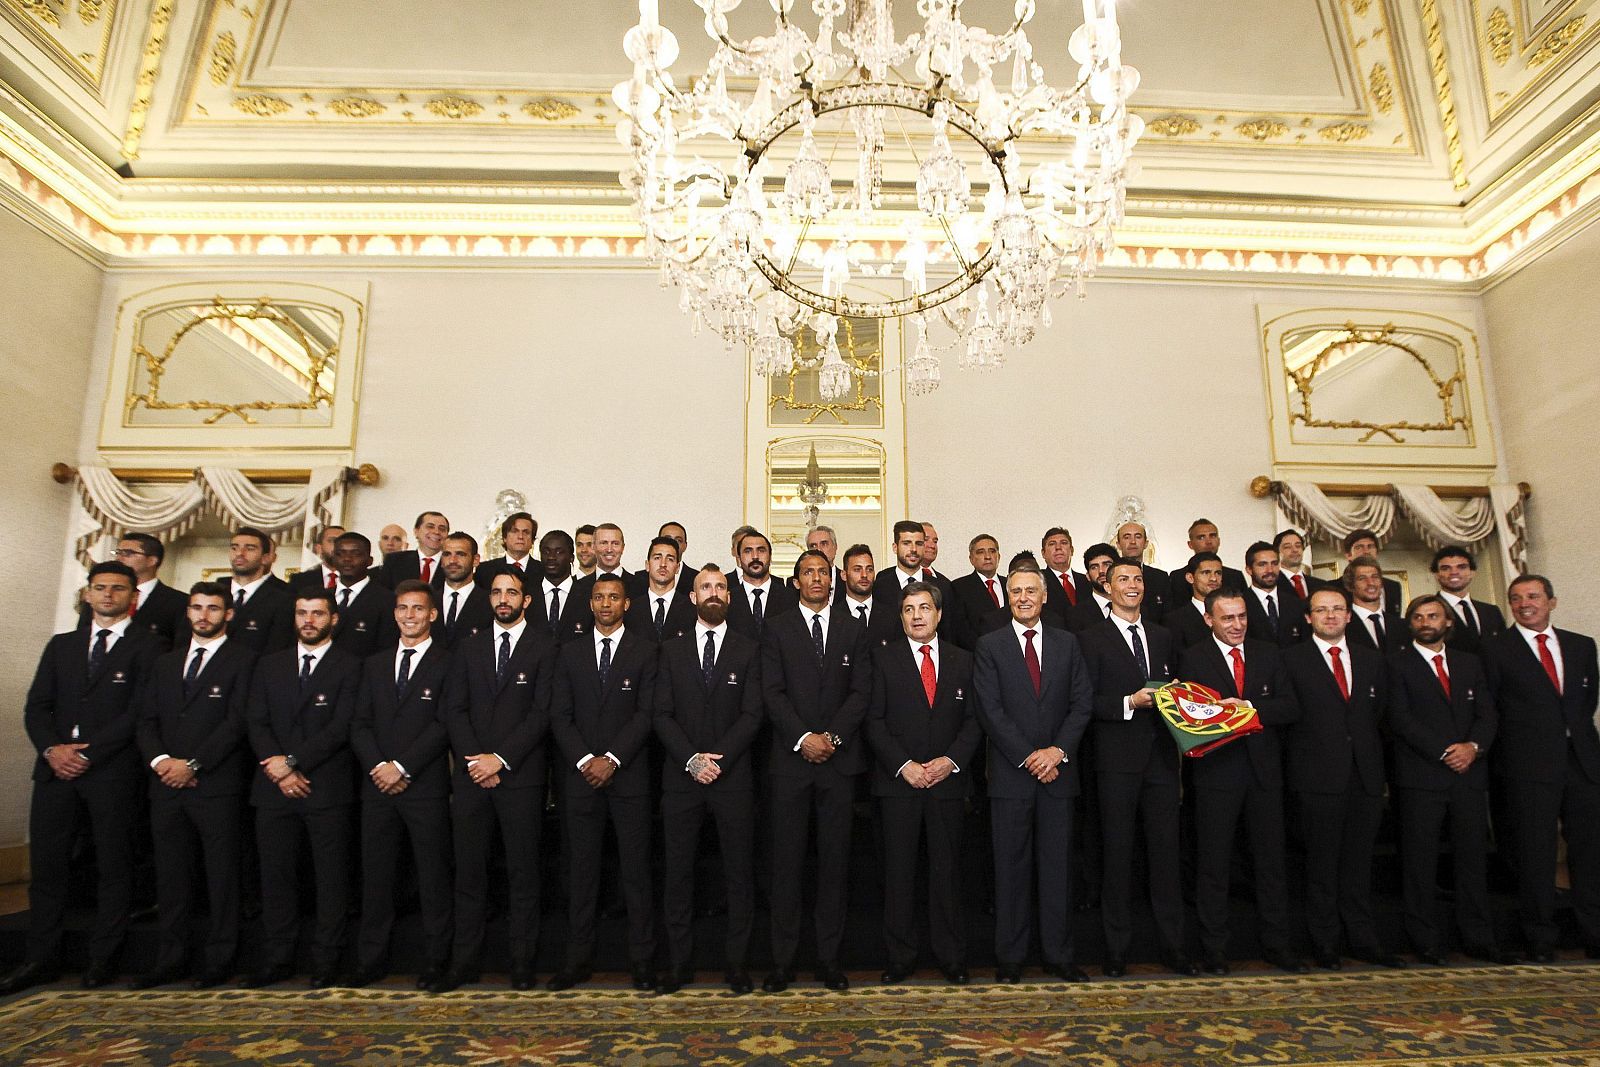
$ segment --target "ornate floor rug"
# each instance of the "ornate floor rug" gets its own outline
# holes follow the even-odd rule
[[[146,992],[43,990],[0,1006],[0,1062],[41,1067],[246,1063],[288,1065],[587,1065],[904,1064],[922,1067],[1063,1063],[1109,1067],[1187,1065],[1449,1064],[1458,1067],[1592,1067],[1600,1062],[1600,967],[1572,963],[1564,966],[1439,969],[1288,976],[1249,973],[1220,979],[1096,982],[1087,986],[868,987],[843,994],[806,990],[735,997],[708,985],[665,998],[604,989],[554,994],[481,990],[438,996],[393,990]]]

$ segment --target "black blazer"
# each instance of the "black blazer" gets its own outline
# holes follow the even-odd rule
[[[897,567],[892,566],[877,573],[873,588],[874,607],[871,614],[875,619],[881,609],[887,617],[898,619],[902,590],[904,585]],[[933,572],[930,577],[921,578],[940,589],[942,601],[947,607],[942,613],[938,636],[951,639],[957,629],[956,614],[948,609],[955,597],[951,581],[943,575]],[[929,568],[921,568],[925,576]]]
[[[1107,616],[1105,610],[1095,598],[1092,588],[1088,595],[1080,597],[1075,607],[1069,611],[1066,627],[1070,632],[1079,633],[1106,620]],[[1150,614],[1149,618],[1153,621],[1155,617]]]
[[[361,661],[380,649],[398,643],[398,631],[394,619],[394,595],[391,588],[370,577],[361,592],[352,598],[348,608],[338,608],[338,600],[342,596],[343,586],[335,592],[335,609],[339,615],[333,634],[334,645]]]
[[[571,600],[575,612],[573,628],[564,631],[569,635],[563,641],[568,640],[580,633],[585,633],[593,627],[592,609],[590,602],[596,578],[599,574],[598,570],[593,574],[577,577],[574,582]],[[628,572],[624,567],[617,572],[624,582],[626,594],[630,600],[636,599],[648,589],[648,579],[641,573]],[[531,587],[535,598],[539,597],[542,588],[536,580]],[[562,616],[567,617],[567,609],[563,605]],[[547,614],[547,605],[542,614]]]
[[[630,606],[624,620],[625,626],[630,630],[635,630],[657,644],[693,631],[697,617],[696,609],[689,599],[688,593],[676,588],[666,599],[664,625],[658,640],[654,624],[655,596],[648,588],[630,597]]]
[[[1147,564],[1141,564],[1146,588],[1141,608],[1142,615],[1148,620],[1159,624],[1174,603],[1172,592],[1170,574]]]
[[[1178,605],[1194,598],[1192,587],[1187,577],[1190,572],[1188,565],[1170,572],[1170,605]],[[1242,591],[1248,589],[1250,582],[1242,571],[1224,565],[1222,569],[1222,579],[1221,588],[1230,588]]]
[[[762,642],[761,677],[767,715],[771,723],[770,774],[783,777],[808,777],[827,774],[853,775],[862,773],[867,767],[860,727],[865,717],[871,686],[870,652],[864,629],[857,620],[841,616],[830,616],[823,660],[819,664],[811,635],[801,612],[795,608],[767,621]],[[811,764],[793,748],[801,736],[813,732],[833,733],[843,738],[843,745],[823,764]]]
[[[536,625],[550,632],[559,644],[587,633],[592,623],[592,612],[588,601],[593,588],[580,591],[579,583],[582,579],[575,579],[566,596],[559,603],[559,617],[555,630],[549,631],[549,596],[543,585],[544,578],[540,577],[531,587],[532,600],[527,610],[529,625]]]
[[[657,647],[648,635],[624,625],[620,640],[614,642],[613,655],[603,686],[600,678],[594,644],[589,640],[574,640],[562,645],[557,655],[551,710],[551,731],[560,749],[570,787],[591,788],[582,782],[576,765],[587,753],[599,757],[610,751],[622,762],[607,788],[620,797],[644,795],[650,790],[650,773],[645,751],[651,735]]]
[[[726,620],[729,627],[754,640],[760,641],[765,630],[777,616],[798,605],[798,595],[787,583],[776,577],[770,579],[763,594],[763,627],[758,629],[751,613],[750,600],[744,583],[735,577],[729,577],[729,606]]]
[[[293,598],[290,585],[270,573],[240,608],[236,607],[227,631],[230,641],[237,641],[249,647],[258,655],[282,650],[294,644],[296,639],[293,620]]]
[[[384,555],[381,568],[383,583],[393,590],[403,580],[421,579],[421,556],[419,550],[411,549]],[[445,580],[442,567],[436,559],[430,577],[430,583],[436,592],[443,591]],[[408,792],[415,790],[414,781]]]
[[[506,556],[502,556],[480,562],[475,571],[474,580],[479,587],[486,590],[492,585],[495,575],[514,568]],[[526,580],[524,588],[536,595],[536,585],[544,578],[544,570],[540,559],[536,553],[531,553],[522,560],[525,565],[522,574]]]
[[[489,590],[472,584],[464,602],[459,602],[457,614],[453,625],[446,624],[452,596],[457,591],[446,588],[440,592],[438,606],[439,616],[431,631],[433,637],[452,650],[465,638],[490,627],[493,621],[493,615],[489,600]],[[531,604],[528,611],[531,617],[532,608]]]
[[[976,716],[977,699],[972,687],[973,656],[949,641],[938,641],[939,666],[934,703],[930,708],[921,677],[921,657],[904,636],[873,655],[872,688],[864,731],[875,758],[871,774],[871,789],[875,795],[889,797],[965,798],[973,792],[973,758],[982,739],[982,728]],[[926,762],[942,756],[950,758],[959,770],[928,790],[913,789],[897,772],[907,761]]]
[[[653,727],[665,751],[663,790],[670,793],[709,788],[724,792],[753,790],[753,779],[748,754],[763,724],[760,645],[730,628],[723,633],[710,686],[706,685],[701,667],[702,649],[697,646],[697,631],[693,630],[661,644],[654,690]],[[686,763],[697,752],[722,753],[720,776],[708,787],[699,786],[685,771]]]
[[[397,798],[442,798],[449,794],[448,737],[442,714],[450,665],[450,650],[436,638],[421,658],[413,661],[404,698],[398,695],[395,682],[397,645],[377,651],[363,663],[357,702],[351,730],[351,742],[362,784],[359,791],[363,800],[377,800],[384,796],[370,779],[370,771],[380,763],[397,760],[410,777],[410,785]]]
[[[1195,644],[1210,640],[1212,635],[1192,596],[1185,601],[1175,604],[1163,620],[1163,625],[1174,634],[1176,646],[1180,652]]]
[[[160,643],[169,648],[179,639],[186,643],[189,632],[187,617],[188,595],[166,584],[158,579],[148,597],[142,598],[135,611],[130,628],[141,630],[159,639]],[[92,612],[87,604],[79,604],[78,625],[80,630],[90,628],[92,619]]]
[[[295,573],[288,580],[291,591],[297,591],[303,588],[327,588],[327,570],[323,564],[319,562],[316,566]]]
[[[455,788],[480,788],[470,781],[465,757],[481,753],[496,753],[508,763],[497,788],[543,789],[547,778],[543,744],[548,727],[557,647],[553,639],[530,621],[512,652],[503,681],[496,681],[496,663],[499,628],[495,625],[463,639],[453,654],[451,674],[446,684],[445,720],[456,761]]]
[[[1281,579],[1273,591],[1276,595],[1279,618],[1279,625],[1275,631],[1257,592],[1247,586],[1243,589],[1248,615],[1248,636],[1256,640],[1270,641],[1283,648],[1306,640],[1311,632],[1306,618],[1307,606],[1294,591],[1290,583]]]
[[[1041,692],[1036,697],[1020,645],[1011,624],[980,637],[974,665],[973,687],[978,697],[978,717],[990,741],[987,759],[990,797],[1026,799],[1041,791],[1053,797],[1076,796],[1080,790],[1080,773],[1075,764],[1080,742],[1093,712],[1093,686],[1076,637],[1065,631],[1045,625],[1037,636],[1041,653]],[[1032,751],[1053,746],[1061,748],[1068,760],[1054,781],[1043,786],[1021,766]]]
[[[1071,572],[1077,600],[1069,599],[1061,581],[1052,569],[1045,567],[1040,571],[1046,587],[1046,599],[1041,613],[1046,623],[1075,632],[1078,619],[1077,605],[1089,588],[1088,579],[1077,572]]]
[[[1386,609],[1383,614],[1385,640],[1383,649],[1378,648],[1369,624],[1352,609],[1350,621],[1346,631],[1346,639],[1352,648],[1357,647],[1381,653],[1385,659],[1394,652],[1407,648],[1411,643],[1409,628],[1402,619],[1389,613],[1386,601]]]
[[[1414,647],[1393,653],[1389,661],[1389,700],[1387,723],[1393,738],[1393,780],[1397,787],[1447,791],[1460,781],[1482,790],[1488,786],[1488,754],[1497,730],[1497,715],[1492,692],[1478,656],[1448,648],[1444,652],[1451,691],[1447,698],[1432,665]],[[1440,762],[1446,747],[1459,742],[1476,742],[1481,752],[1465,775],[1458,775]]]
[[[92,764],[80,781],[89,786],[94,781],[138,773],[137,751],[134,745],[139,693],[157,657],[165,650],[159,638],[130,625],[119,640],[112,645],[99,669],[91,675],[88,663],[94,628],[58,633],[46,644],[25,701],[24,720],[28,735],[38,755],[32,772],[35,783],[54,779],[42,751],[57,744],[82,743],[90,746],[80,751]],[[75,726],[80,736],[71,736]]]
[[[876,654],[878,650],[891,641],[905,637],[898,611],[892,612],[880,612],[878,601],[874,597],[869,608],[866,630],[866,638],[869,656]],[[842,596],[836,595],[830,605],[830,618],[847,615],[859,623],[860,616],[855,610],[855,606]]]
[[[1096,770],[1124,773],[1142,773],[1154,750],[1176,772],[1180,753],[1157,708],[1135,709],[1132,719],[1124,719],[1123,698],[1145,686],[1148,680],[1170,681],[1176,661],[1174,640],[1169,630],[1142,617],[1149,673],[1142,672],[1123,636],[1121,619],[1104,620],[1077,635],[1094,691],[1092,726]]]
[[[1529,781],[1554,783],[1565,780],[1568,742],[1587,778],[1600,784],[1600,741],[1593,723],[1597,697],[1596,645],[1593,638],[1570,631],[1552,628],[1562,654],[1564,684],[1559,695],[1521,632],[1513,627],[1484,643],[1484,659],[1499,716],[1496,770],[1508,776]]]
[[[1253,783],[1264,790],[1282,790],[1282,736],[1285,726],[1300,717],[1277,644],[1246,638],[1241,650],[1245,660],[1245,692],[1237,692],[1231,664],[1208,633],[1207,639],[1186,648],[1178,655],[1178,678],[1207,686],[1223,696],[1248,700],[1256,709],[1263,729],[1190,761],[1196,785],[1218,789],[1244,789]]]
[[[250,801],[257,806],[323,810],[355,802],[357,770],[350,744],[350,729],[355,709],[362,667],[361,660],[335,646],[325,650],[304,691],[299,682],[299,645],[260,658],[253,676],[247,718],[250,742],[257,761],[275,755],[294,755],[298,769],[313,785],[308,798],[289,798],[259,769],[255,772]]]
[[[254,766],[246,740],[246,716],[252,676],[257,658],[254,649],[229,637],[215,653],[206,655],[192,691],[186,694],[183,680],[193,649],[187,644],[160,656],[142,690],[137,729],[138,748],[146,765],[163,754],[181,760],[195,759],[200,766],[193,792],[199,796],[242,796]],[[152,772],[148,788],[152,798],[167,799],[180,793],[165,785]]]
[[[1469,631],[1461,613],[1452,605],[1451,612],[1454,624],[1448,643],[1450,647],[1476,654],[1480,653],[1484,642],[1504,632],[1506,624],[1500,609],[1494,604],[1472,599],[1472,606],[1479,623],[1479,633],[1475,635]]]
[[[1381,796],[1384,789],[1384,765],[1381,732],[1387,697],[1387,672],[1385,660],[1374,651],[1347,640],[1349,664],[1345,665],[1352,698],[1346,703],[1325,658],[1314,640],[1284,649],[1283,657],[1299,716],[1287,729],[1286,739],[1290,788],[1303,792],[1324,794],[1345,792],[1353,772],[1361,789],[1370,796]]]
[[[984,618],[994,611],[1007,609],[1009,602],[1005,587],[1005,575],[997,571],[994,579],[996,596],[999,602],[998,609],[990,597],[982,574],[975,571],[951,581],[951,600],[944,603],[944,613],[956,617],[951,637],[969,651],[975,649],[977,640],[984,631]]]

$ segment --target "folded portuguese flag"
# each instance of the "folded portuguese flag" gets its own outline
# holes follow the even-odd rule
[[[1221,695],[1208,687],[1192,682],[1173,681],[1159,687],[1155,695],[1156,705],[1180,750],[1185,756],[1198,758],[1232,741],[1263,729],[1256,710],[1248,701],[1229,706],[1221,705]]]

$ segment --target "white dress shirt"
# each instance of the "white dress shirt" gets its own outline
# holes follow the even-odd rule
[[[349,593],[348,600],[350,605],[354,604],[371,580],[369,576],[365,576],[347,587],[341,582],[334,591],[335,603],[335,611],[342,609],[345,605],[345,595],[347,588]]]
[[[88,631],[89,637],[85,655],[90,655],[102,629],[108,631],[106,643],[107,654],[126,633],[132,621],[132,616],[125,616],[116,623],[108,626],[101,626],[95,623],[92,618]]]
[[[557,606],[559,611],[564,613],[574,587],[576,579],[574,575],[570,573],[565,579],[558,583],[553,583],[547,578],[541,579],[540,586],[543,608],[547,614],[552,592],[558,594]],[[558,620],[549,620],[553,622]]]
[[[1554,627],[1550,626],[1541,633],[1548,635],[1547,647],[1555,663],[1557,675],[1561,682],[1560,688],[1564,693],[1566,685],[1562,652]],[[1516,622],[1515,629],[1520,632],[1536,659],[1542,663],[1537,638],[1541,631],[1534,631]]]
[[[187,673],[188,665],[192,660],[196,650],[204,650],[205,656],[201,662],[201,672],[212,663],[218,650],[225,644],[227,637],[224,631],[206,640],[191,636],[189,647],[183,662],[183,672]],[[171,758],[170,753],[164,753],[148,761],[148,766],[153,770],[164,760]],[[257,584],[263,579],[258,579]]]
[[[609,641],[613,663],[623,636],[625,625],[619,625],[611,634],[602,634],[596,625],[592,630],[593,649],[597,671],[603,647],[602,641]],[[577,769],[581,770],[595,757],[595,753],[586,753],[576,764]],[[620,770],[622,761],[613,753],[608,751],[603,754]]]
[[[1331,675],[1333,674],[1333,661],[1328,649],[1335,648],[1339,649],[1343,672],[1353,695],[1355,683],[1347,641],[1343,637],[1337,642],[1331,644],[1319,636],[1313,635],[1313,641]]]
[[[851,616],[869,626],[872,617],[873,601],[870,595],[864,600],[856,600],[847,592],[841,603]],[[862,615],[862,609],[865,609],[865,616]]]
[[[1470,604],[1470,595],[1463,596],[1441,590],[1439,595],[1444,599],[1457,615],[1464,619],[1470,618],[1481,634],[1483,624],[1481,617],[1474,607]]]
[[[829,630],[829,616],[826,610],[818,613],[802,603],[799,607],[802,618],[803,626],[808,636],[810,635],[813,619],[819,620],[823,637],[824,649],[827,645]],[[801,734],[791,750],[798,752],[805,738],[810,732]]]
[[[476,588],[476,583],[470,578],[459,588],[450,585],[447,580],[444,588],[441,592],[440,617],[441,623],[451,617],[451,605],[453,599],[455,606],[455,617],[458,622]]]
[[[940,649],[938,638],[936,636],[925,645],[929,648],[929,657],[933,661],[936,680],[941,672]],[[923,659],[922,649],[925,643],[917,640],[908,637],[907,640],[913,656],[913,660],[920,676],[921,666]],[[902,763],[895,773],[897,778],[901,775],[906,767],[915,761],[909,759]],[[960,773],[960,767],[950,756],[942,756],[950,761],[952,768],[952,774]]]
[[[1368,634],[1379,647],[1380,651],[1383,651],[1383,645],[1379,641],[1371,621],[1374,616],[1379,616],[1386,638],[1388,637],[1390,627],[1395,624],[1393,619],[1382,617],[1381,608],[1377,611],[1353,604],[1352,609],[1357,620],[1366,630]]]
[[[1252,583],[1249,588],[1259,602],[1263,610],[1268,613],[1269,617],[1275,612],[1282,618],[1283,610],[1283,603],[1278,589],[1265,589]],[[1269,599],[1274,603],[1274,609],[1269,611],[1268,606]]]
[[[1108,618],[1116,627],[1130,653],[1138,658],[1134,650],[1130,628],[1136,629],[1143,647],[1147,670],[1150,665],[1150,651],[1149,636],[1141,617],[1131,622],[1113,614]],[[1123,720],[1131,720],[1136,711],[1132,703],[1132,694],[1123,697]]]
[[[493,637],[492,663],[497,663],[498,659],[501,634],[509,635],[509,654],[513,656],[527,627],[527,617],[524,613],[513,626],[506,627],[497,620],[490,632]],[[499,760],[504,770],[510,770],[509,764],[499,752],[492,753]],[[468,759],[467,764],[469,768],[477,762]]]
[[[236,577],[232,581],[232,592],[236,607],[241,599],[248,604],[265,581],[271,576],[269,571],[264,571],[260,576],[246,583],[240,582]]]
[[[705,640],[708,633],[712,635],[713,641],[713,663],[720,659],[727,633],[727,625],[725,621],[713,627],[708,627],[704,622],[697,619],[695,628],[696,658],[697,662],[703,662]]]

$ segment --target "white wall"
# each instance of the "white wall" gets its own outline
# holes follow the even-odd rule
[[[1600,512],[1593,492],[1595,449],[1600,442],[1600,276],[1600,225],[1591,225],[1486,293],[1482,303],[1493,352],[1493,388],[1497,395],[1503,459],[1510,479],[1530,481],[1534,493],[1528,503],[1530,567],[1552,579],[1560,602],[1556,617],[1558,625],[1592,634],[1600,633],[1600,575],[1593,552],[1595,521]]]
[[[101,291],[101,271],[9,212],[0,210],[0,363],[5,369],[5,389],[0,391],[0,426],[6,426],[6,462],[0,465],[0,497],[5,503],[8,549],[0,554],[0,584],[14,592],[0,618],[0,644],[9,652],[0,662],[0,698],[12,722],[0,751],[0,850],[24,843],[26,835],[30,775],[35,754],[22,729],[22,709],[40,651],[53,626],[55,584],[73,490],[49,480],[51,463],[74,460],[86,408],[82,398],[92,395],[97,418],[100,379],[90,386],[90,356]]]

